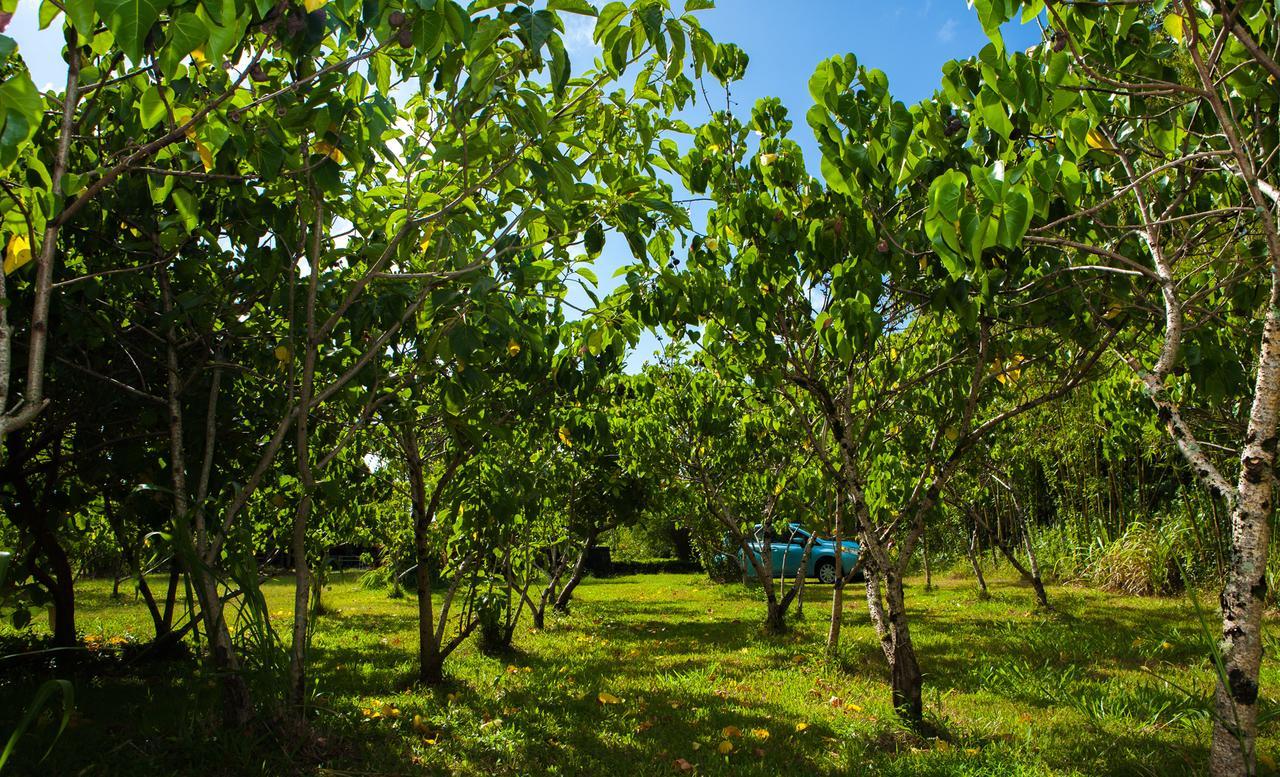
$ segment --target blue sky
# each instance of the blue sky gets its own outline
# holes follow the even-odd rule
[[[717,8],[697,14],[716,40],[735,42],[751,57],[747,77],[732,90],[737,112],[744,117],[759,97],[778,96],[790,111],[796,126],[792,136],[803,146],[809,167],[816,170],[817,150],[803,118],[811,103],[807,83],[817,64],[830,56],[852,52],[867,66],[879,68],[888,75],[892,92],[908,105],[933,93],[939,82],[943,63],[976,54],[987,41],[974,13],[963,0],[718,0]],[[37,31],[38,0],[19,0],[18,10],[6,34],[15,38],[39,88],[53,88],[66,78],[59,31]],[[596,52],[590,41],[591,19],[566,15],[566,44],[577,65],[589,63]],[[616,269],[632,261],[624,241],[610,239],[596,269],[604,293],[617,282],[610,279]],[[1012,24],[1004,32],[1009,49],[1025,48],[1040,39],[1035,24],[1021,27]],[[658,340],[647,335],[631,359],[633,368],[653,354]],[[587,303],[584,294],[574,294],[572,300],[580,304]],[[701,215],[694,213],[695,226],[701,226]],[[689,115],[691,124],[701,119],[700,115]]]

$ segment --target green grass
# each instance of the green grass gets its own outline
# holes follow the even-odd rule
[[[968,581],[946,579],[931,593],[916,581],[909,591],[913,631],[927,679],[926,713],[945,739],[920,739],[900,729],[889,706],[886,670],[857,589],[848,598],[842,654],[833,661],[821,656],[831,589],[811,587],[804,617],[782,638],[761,633],[758,594],[738,586],[716,586],[697,576],[665,575],[585,581],[571,616],[551,619],[543,632],[522,628],[510,655],[487,657],[468,642],[449,662],[450,686],[428,691],[412,688],[416,643],[414,602],[338,582],[325,594],[331,613],[321,618],[313,641],[318,737],[301,752],[285,751],[280,739],[265,731],[256,740],[217,733],[213,681],[185,662],[128,666],[109,662],[97,673],[76,675],[77,717],[44,764],[31,765],[51,739],[48,730],[24,738],[14,772],[51,775],[298,774],[335,775],[432,774],[681,774],[680,758],[698,775],[846,774],[965,775],[1111,774],[1157,775],[1202,773],[1206,764],[1212,672],[1192,609],[1187,599],[1140,599],[1078,588],[1050,588],[1056,614],[1035,613],[1029,590],[997,579],[989,601],[980,601]],[[89,582],[81,593],[80,628],[99,639],[148,633],[150,623],[141,604],[112,602],[105,583]],[[0,730],[7,731],[45,672],[27,670],[2,676]],[[1276,702],[1267,700],[1260,751],[1270,764],[1280,740]],[[287,624],[290,588],[284,581],[266,585],[267,601],[280,626]],[[1270,635],[1262,688],[1269,699],[1280,684],[1276,637]]]

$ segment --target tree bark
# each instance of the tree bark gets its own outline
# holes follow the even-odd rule
[[[75,612],[74,576],[67,554],[50,529],[42,524],[37,535],[41,553],[49,563],[50,571],[48,588],[53,601],[52,621],[53,643],[56,647],[74,647],[77,643],[77,632]]]
[[[1025,582],[1032,586],[1039,606],[1046,609],[1052,609],[1047,598],[1047,593],[1038,574],[1034,573],[1021,563],[1002,538],[992,533],[986,523],[972,506],[968,506],[968,510],[976,525],[981,525],[1001,553],[1019,573]]]
[[[844,514],[842,493],[837,491],[836,497],[834,531],[836,583],[833,587],[832,604],[826,648],[827,655],[835,655],[838,650],[843,618],[843,592],[845,571],[843,567],[843,522]]]
[[[906,612],[901,576],[895,568],[885,572],[885,597],[891,649],[887,656],[890,665],[892,698],[895,711],[906,722],[918,730],[923,725],[923,707],[922,698],[923,678],[910,634]]]
[[[569,606],[574,590],[581,581],[584,575],[591,551],[595,548],[598,540],[599,530],[593,528],[588,535],[587,541],[576,562],[570,576],[556,597],[553,608],[557,612],[564,614],[569,613]],[[536,620],[542,620],[539,616]]]
[[[1222,672],[1215,693],[1215,719],[1210,765],[1213,775],[1256,774],[1256,738],[1264,608],[1267,589],[1266,572],[1273,501],[1277,419],[1280,414],[1280,313],[1276,307],[1276,291],[1273,279],[1273,301],[1266,318],[1254,397],[1231,517],[1231,545],[1227,576],[1220,599],[1222,618]]]
[[[444,629],[437,631],[433,600],[431,573],[431,559],[428,532],[439,506],[444,490],[464,460],[461,454],[453,456],[435,484],[429,497],[426,490],[424,467],[416,433],[412,428],[407,428],[401,436],[401,444],[406,460],[414,522],[414,537],[419,625],[419,680],[426,685],[439,685],[444,681],[443,666],[447,653],[440,648]]]
[[[978,528],[976,523],[971,529],[968,547],[968,556],[980,589],[979,597],[984,600],[990,597],[989,591],[981,567],[977,548],[978,532]]]

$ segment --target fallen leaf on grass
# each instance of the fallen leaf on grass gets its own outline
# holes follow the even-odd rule
[[[600,692],[597,697],[599,703],[608,705],[613,704],[618,704],[622,702],[622,699],[614,695],[607,692]]]
[[[737,726],[729,725],[722,728],[722,737],[728,738],[741,736],[742,732]]]
[[[718,752],[724,755],[731,753],[734,749],[733,743],[726,739],[720,742],[718,746]]]
[[[678,758],[674,760],[676,765],[681,771],[691,771],[695,766],[684,758]]]

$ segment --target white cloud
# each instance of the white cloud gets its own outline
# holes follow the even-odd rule
[[[601,51],[592,38],[595,25],[595,19],[575,14],[566,14],[561,16],[565,27],[562,37],[566,50],[572,58],[585,58],[592,61]]]
[[[937,31],[937,39],[942,42],[949,42],[955,40],[956,31],[959,23],[953,18],[948,18]]]

